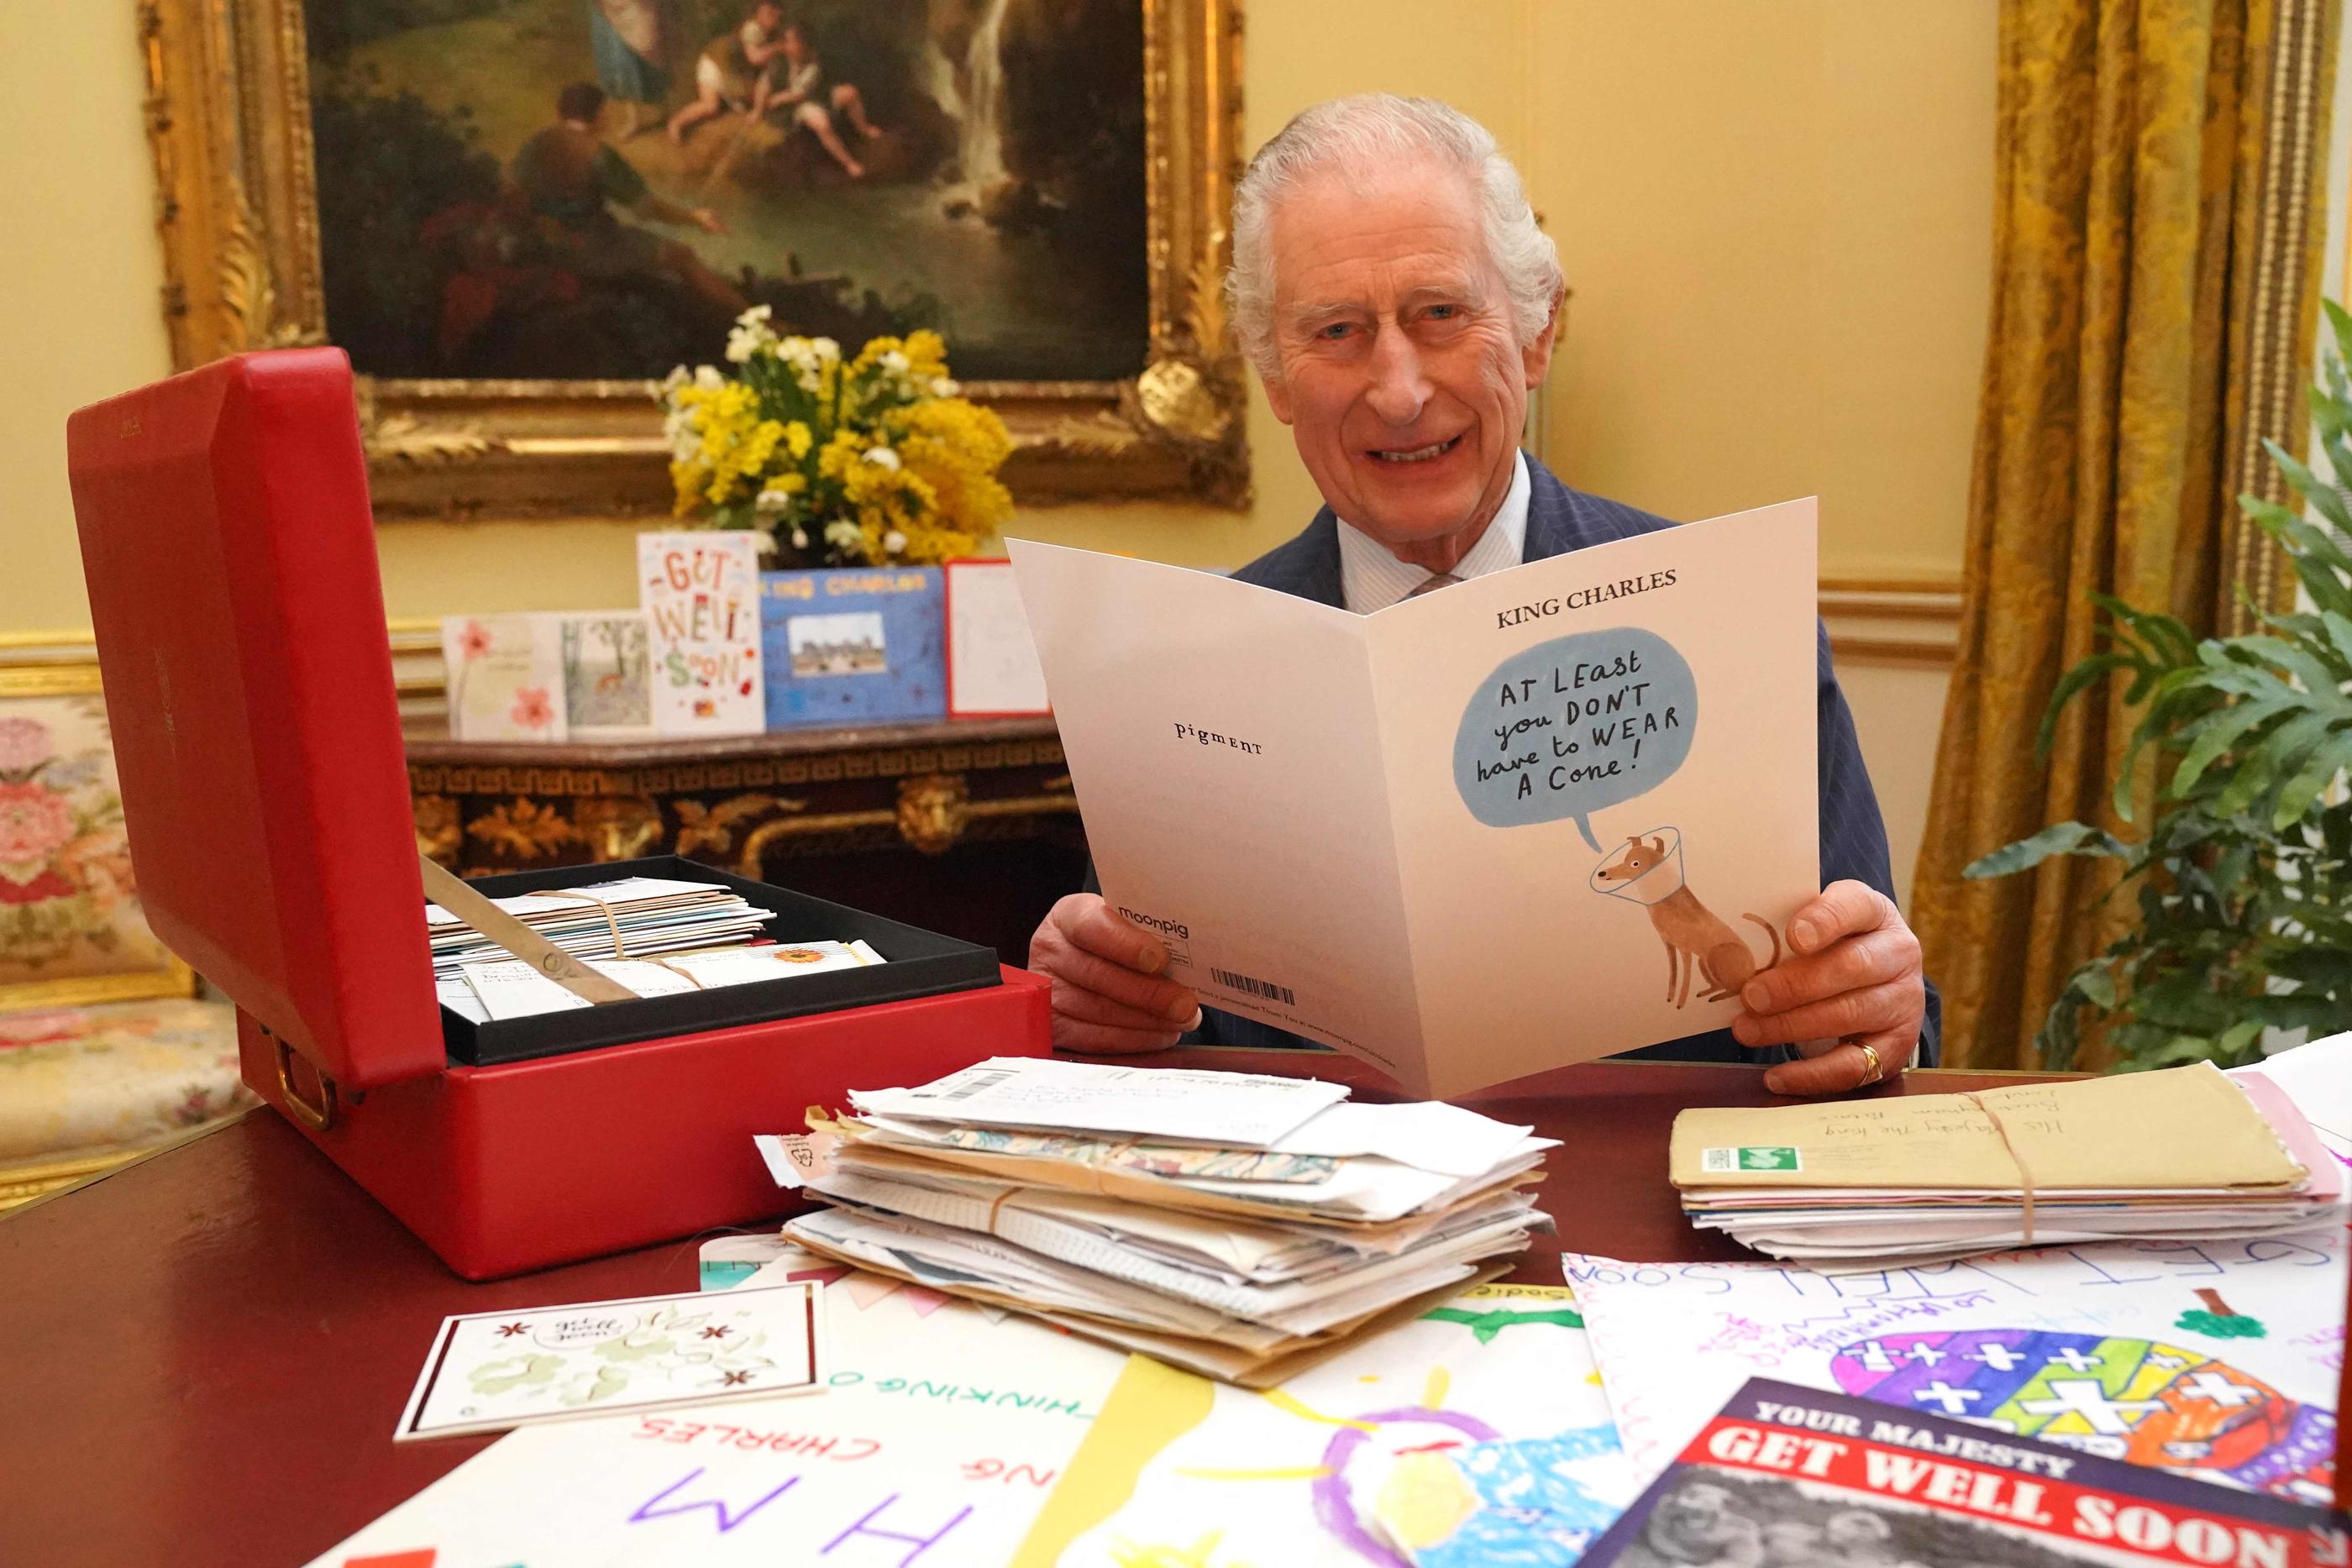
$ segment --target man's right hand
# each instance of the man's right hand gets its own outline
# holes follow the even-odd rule
[[[1164,976],[1169,957],[1161,941],[1120,916],[1097,894],[1078,894],[1063,897],[1050,911],[1032,938],[1028,968],[1052,981],[1052,1042],[1056,1049],[1101,1053],[1131,1053],[1168,1048],[1200,1022],[1200,1005],[1192,989]]]

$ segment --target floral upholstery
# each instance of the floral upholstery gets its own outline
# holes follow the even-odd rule
[[[143,1147],[253,1103],[238,1078],[233,1009],[189,998],[194,979],[152,932],[138,902],[104,707],[96,692],[12,694],[0,687],[0,1207],[95,1170]]]
[[[164,999],[0,1015],[0,1174],[13,1163],[68,1158],[152,1143],[252,1103],[239,1079],[234,1010],[224,1004],[189,999]]]

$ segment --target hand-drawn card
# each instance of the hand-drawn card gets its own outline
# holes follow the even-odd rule
[[[1495,1284],[1475,1287],[1445,1305],[1340,1353],[1270,1391],[1246,1392],[1134,1357],[1014,1563],[1078,1568],[1108,1563],[1283,1564],[1283,1568],[1351,1568],[1411,1562],[1455,1568],[1507,1563],[1565,1563],[1610,1523],[1643,1484],[1622,1453],[1575,1303],[1564,1288]],[[1485,1550],[1512,1521],[1526,1526],[1536,1509],[1557,1550],[1551,1556],[1505,1557]]]
[[[665,734],[731,735],[761,732],[765,721],[756,534],[740,531],[688,531],[639,534],[638,560],[641,602],[650,622],[654,723]]]
[[[2336,1388],[2344,1354],[2347,1239],[2340,1224],[2291,1236],[2095,1243],[1989,1254],[1964,1261],[1832,1275],[1775,1263],[1637,1264],[1570,1252],[1563,1259],[1627,1453],[1644,1475],[1664,1467],[1749,1376],[1766,1376],[2304,1502],[2326,1503],[2333,1477]]]
[[[937,568],[883,568],[868,570],[768,572],[761,580],[768,726],[772,729],[794,727],[938,719],[946,714],[942,572]]]
[[[819,1387],[817,1302],[810,1282],[796,1281],[714,1295],[691,1293],[456,1316],[445,1320],[394,1435],[396,1440],[501,1429],[547,1419],[706,1403],[726,1397],[804,1393]]]
[[[641,612],[621,611],[562,615],[558,622],[568,723],[573,738],[619,738],[654,734],[648,622]]]
[[[461,740],[522,740],[561,742],[569,737],[563,671],[551,616],[513,615],[445,618],[442,623],[449,732]]]
[[[992,559],[950,561],[945,569],[947,706],[950,717],[982,717],[1043,714],[1051,711],[1045,679],[1024,607],[1021,589],[1009,561]]]

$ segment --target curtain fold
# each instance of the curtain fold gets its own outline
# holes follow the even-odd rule
[[[2258,358],[2281,359],[2252,303],[2280,309],[2280,291],[2260,275],[2290,256],[2286,364],[2299,383],[2307,374],[2316,271],[2300,229],[2280,246],[2276,193],[2284,178],[2279,99],[2285,47],[2333,53],[2333,0],[2001,0],[1992,304],[1971,484],[1959,641],[1913,897],[1913,921],[1945,999],[1948,1059],[1977,1067],[2036,1066],[2032,1038],[2069,971],[2115,936],[2132,914],[2121,900],[2101,903],[2115,877],[2109,862],[2063,859],[1997,882],[1964,883],[1959,872],[1979,855],[2057,821],[2075,819],[2122,830],[2108,797],[2131,725],[2116,691],[2072,704],[2045,760],[2035,756],[2036,733],[2057,676],[2095,649],[2093,591],[2175,614],[2201,634],[2227,625],[2234,488],[2254,481],[2229,455],[2245,435]],[[2263,433],[2303,447],[2300,397],[2262,419]],[[2135,782],[2135,821],[2146,821],[2152,758]],[[2324,75],[2318,127],[2305,113],[2299,134],[2324,142]],[[2085,1066],[2096,1063],[2095,1034],[2086,1034]]]

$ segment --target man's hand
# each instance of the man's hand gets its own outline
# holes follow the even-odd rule
[[[1765,1073],[1765,1086],[1775,1094],[1812,1095],[1842,1092],[1902,1073],[1920,1036],[1927,1000],[1919,943],[1891,900],[1860,882],[1835,883],[1793,915],[1787,925],[1790,953],[1778,966],[1751,978],[1742,991],[1743,1012],[1731,1024],[1736,1040],[1747,1047],[1795,1044],[1809,1051],[1803,1060],[1776,1065]],[[1805,1042],[1826,1041],[1814,1054]]]
[[[1128,1054],[1167,1048],[1200,1021],[1200,1005],[1190,988],[1162,976],[1169,960],[1162,942],[1116,914],[1097,894],[1066,895],[1055,904],[1033,936],[1028,968],[1052,981],[1052,1042],[1057,1050]]]

